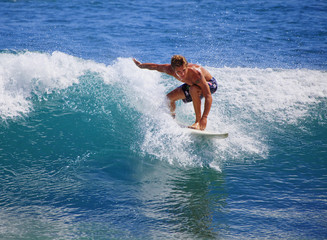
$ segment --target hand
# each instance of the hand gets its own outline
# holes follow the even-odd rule
[[[133,59],[134,63],[140,68],[141,68],[141,62],[140,62],[134,58]]]
[[[204,130],[206,128],[207,122],[207,117],[202,117],[200,121],[200,130]]]

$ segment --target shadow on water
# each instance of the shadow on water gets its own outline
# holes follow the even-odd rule
[[[184,207],[179,209],[175,209],[178,217],[177,219],[181,222],[180,226],[182,232],[189,232],[200,238],[214,238],[218,235],[218,231],[227,228],[226,224],[223,220],[223,215],[226,205],[226,194],[223,187],[224,185],[224,181],[221,175],[217,175],[217,172],[207,169],[196,169],[194,170],[190,170],[185,173],[183,182],[176,179],[172,181],[175,185],[175,190],[177,195],[183,195],[185,199]]]
[[[224,188],[225,184],[223,174],[207,168],[178,168],[160,163],[153,168],[151,174],[146,174],[141,181],[141,197],[143,204],[143,211],[145,215],[157,222],[158,229],[152,232],[151,236],[164,236],[168,233],[161,228],[169,228],[170,237],[177,239],[193,238],[198,239],[215,239],[228,228],[225,217],[226,209],[226,200],[227,196]]]

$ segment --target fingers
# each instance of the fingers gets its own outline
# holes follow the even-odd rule
[[[133,59],[134,63],[138,66],[141,65],[141,62],[140,62],[134,58]]]

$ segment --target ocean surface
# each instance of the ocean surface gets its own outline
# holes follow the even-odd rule
[[[323,0],[237,0],[152,1],[56,0],[1,0],[0,5],[0,239],[228,239],[327,239],[327,2]],[[184,132],[170,116],[167,109],[165,95],[181,83],[169,76],[153,71],[138,69],[132,61],[133,56],[142,62],[168,63],[173,54],[182,54],[191,62],[204,66],[218,81],[218,90],[213,96],[213,102],[208,121],[208,129],[229,133],[229,138],[221,140],[193,136]],[[190,124],[194,121],[193,105],[177,102],[177,120]]]

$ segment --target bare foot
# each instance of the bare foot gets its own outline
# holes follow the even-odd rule
[[[188,128],[200,130],[200,127],[198,122],[194,123],[193,125],[189,126],[188,127]]]

